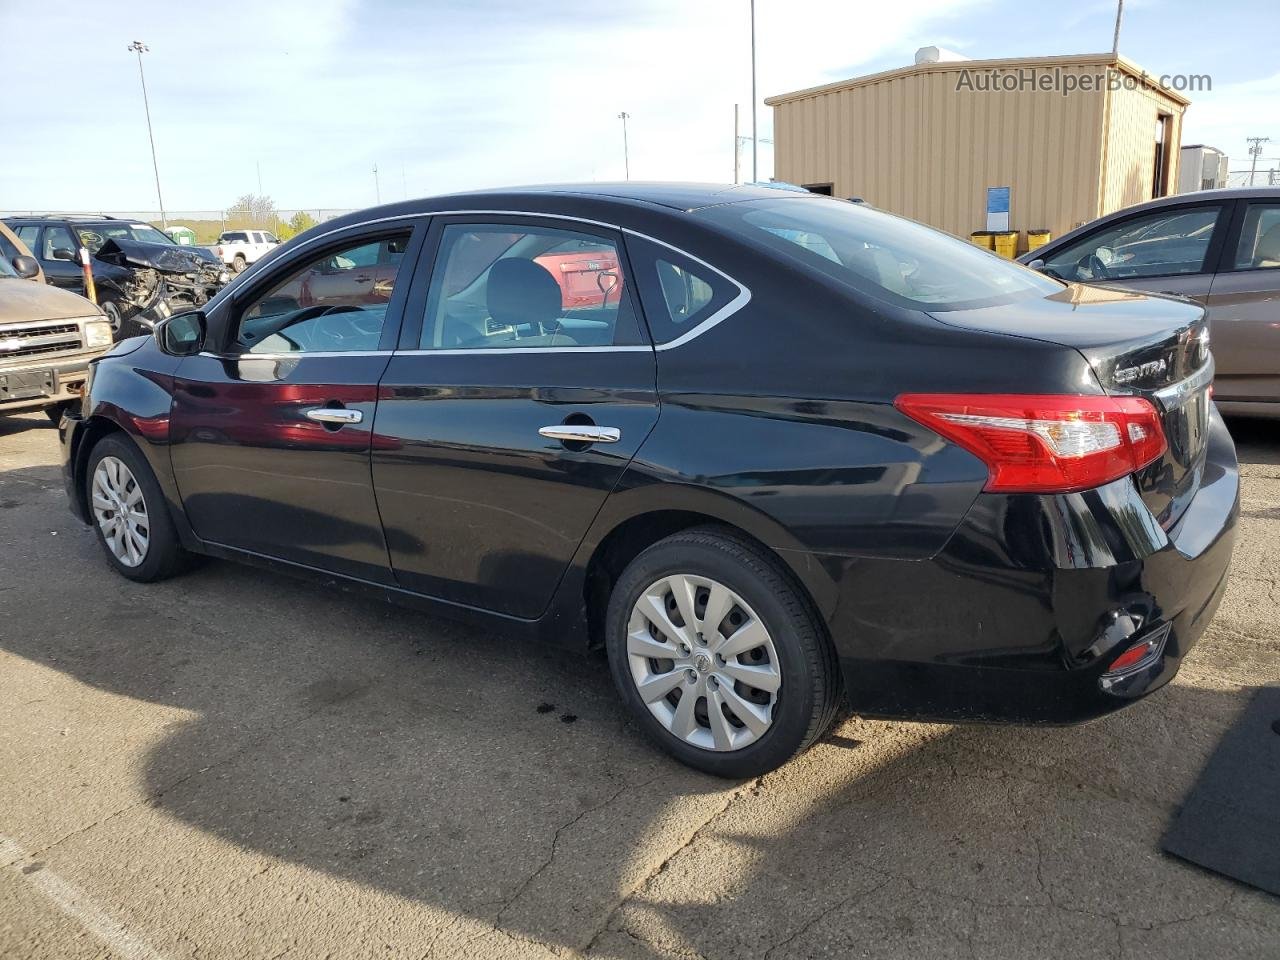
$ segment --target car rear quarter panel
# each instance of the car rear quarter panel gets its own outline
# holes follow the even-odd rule
[[[939,553],[980,493],[988,474],[981,461],[898,412],[892,400],[903,392],[1098,392],[1084,359],[1076,350],[1025,338],[950,328],[926,315],[860,299],[838,287],[739,249],[735,258],[700,249],[690,250],[751,287],[747,306],[684,345],[657,352],[660,419],[599,516],[585,550],[627,519],[664,508],[694,511],[737,527],[778,552],[805,586],[820,609],[829,616],[852,559],[924,560]]]

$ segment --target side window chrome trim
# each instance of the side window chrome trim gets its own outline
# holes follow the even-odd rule
[[[567,353],[657,351],[671,350],[690,342],[736,313],[749,303],[752,295],[749,288],[725,272],[675,245],[627,227],[571,215],[509,210],[462,209],[458,210],[432,210],[375,219],[347,225],[316,236],[304,242],[293,253],[341,232],[397,221],[448,216],[510,216],[568,221],[609,229],[664,247],[716,274],[737,287],[738,293],[730,302],[703,321],[674,340],[650,346],[557,347],[493,350],[397,350],[395,355],[416,355],[421,354],[446,355],[496,353],[532,353],[563,352]]]

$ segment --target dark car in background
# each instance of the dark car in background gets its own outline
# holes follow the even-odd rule
[[[133,581],[158,581],[201,553],[269,566],[576,648],[604,647],[621,698],[647,733],[682,761],[720,776],[751,776],[778,766],[823,735],[842,708],[884,717],[1069,724],[1113,711],[1167,684],[1214,614],[1224,589],[1239,505],[1235,450],[1209,396],[1213,373],[1203,309],[1184,300],[1061,283],[909,221],[839,200],[758,188],[626,183],[499,191],[406,202],[336,218],[272,252],[202,310],[177,315],[97,363],[83,410],[62,420],[65,479],[73,511],[94,528],[108,564]],[[598,284],[563,284],[550,267],[588,253]]]
[[[1224,413],[1280,417],[1280,188],[1235,188],[1168,196],[1122,210],[1083,226],[1019,259],[1058,279],[1188,297],[1206,307],[1216,365],[1215,399]]]
[[[91,259],[97,301],[120,337],[149,332],[155,322],[180,310],[204,305],[227,281],[229,275],[219,259],[206,248],[180,245],[149,224],[100,215],[11,216],[4,221],[37,258],[50,284],[87,296],[79,249],[85,248]]]

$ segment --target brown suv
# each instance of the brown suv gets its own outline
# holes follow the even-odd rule
[[[85,298],[44,283],[39,274],[39,263],[21,251],[15,256],[0,256],[0,415],[43,408],[55,421],[66,406],[77,401],[88,374],[89,361],[111,347],[112,327],[98,307]]]

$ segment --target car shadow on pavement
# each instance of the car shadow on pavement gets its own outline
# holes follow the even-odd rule
[[[727,783],[689,771],[653,749],[622,713],[601,655],[542,648],[235,564],[214,562],[168,583],[144,586],[123,582],[107,568],[90,533],[67,515],[54,467],[0,473],[30,509],[9,512],[6,536],[34,543],[19,609],[12,605],[0,638],[2,649],[100,690],[165,707],[163,719],[120,733],[120,763],[130,743],[149,742],[138,772],[146,809],[271,862],[283,862],[427,905],[440,920],[416,948],[446,956],[484,935],[634,957],[850,954],[929,956],[975,951],[989,955],[1114,955],[1118,946],[1210,943],[1223,916],[1276,936],[1275,915],[1232,884],[1161,855],[1158,841],[1185,790],[1247,699],[1248,690],[1177,683],[1126,711],[1082,727],[1059,729],[955,727],[849,720],[805,756],[757,782]],[[166,863],[119,865],[147,889],[164,884]],[[21,554],[0,564],[9,586],[19,579]]]

